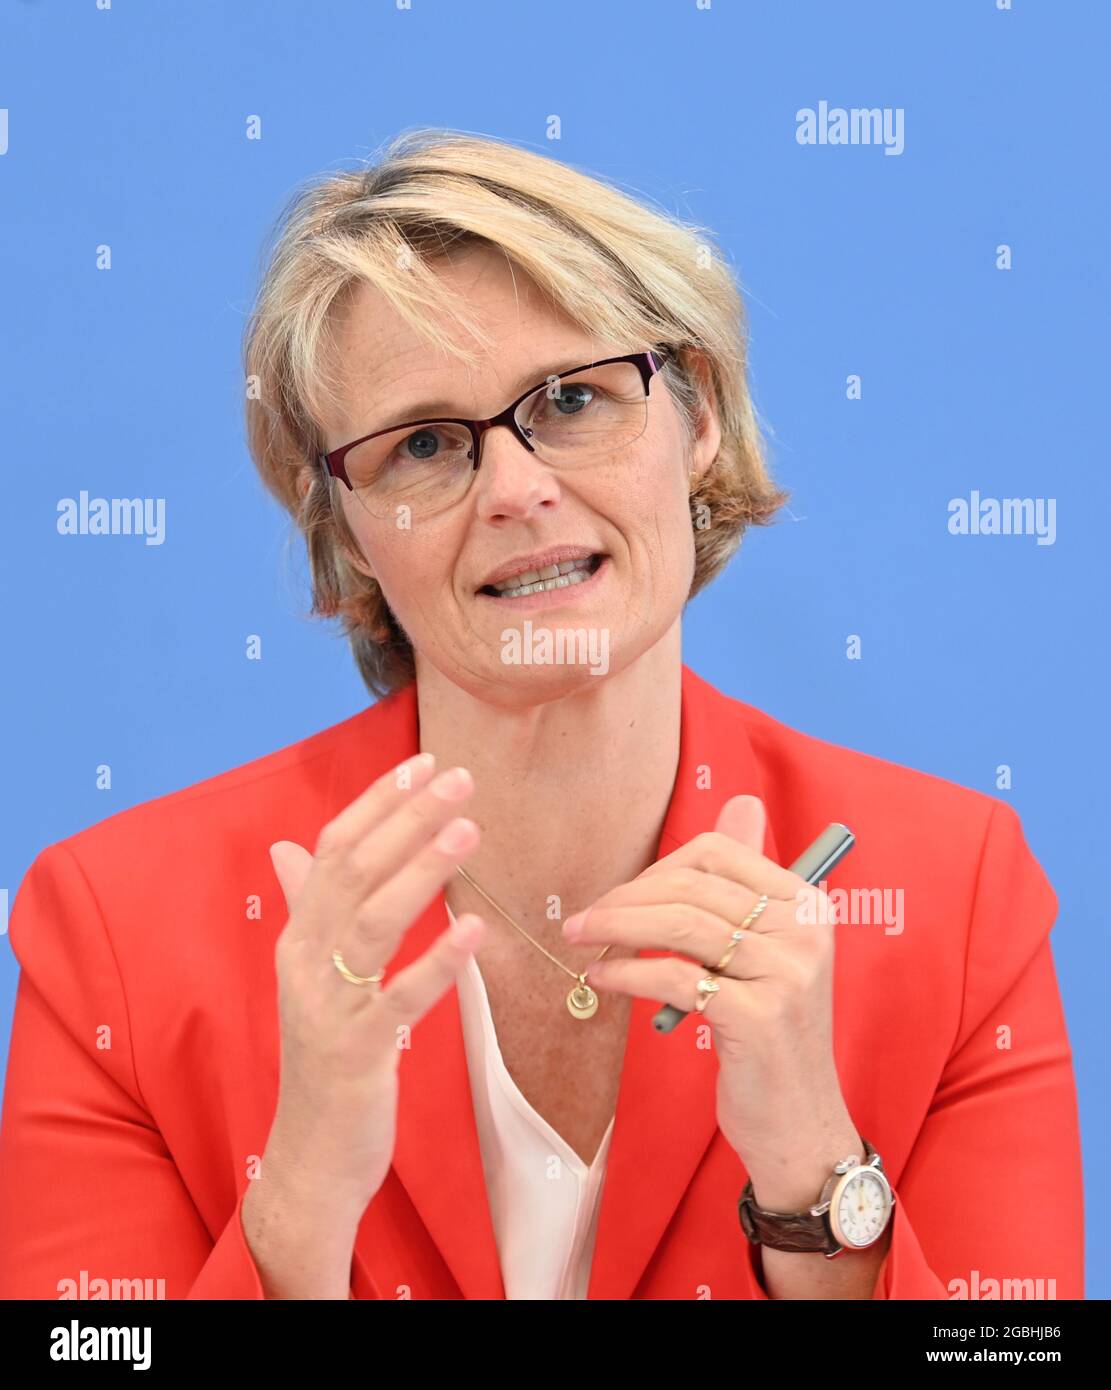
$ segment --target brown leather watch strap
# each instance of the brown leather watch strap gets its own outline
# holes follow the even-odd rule
[[[754,1204],[749,1184],[739,1204],[740,1220],[746,1236],[751,1243],[793,1253],[831,1253],[841,1247],[834,1239],[823,1216],[814,1216],[809,1213],[785,1214],[764,1212]]]
[[[791,1213],[767,1212],[758,1207],[754,1200],[753,1183],[748,1180],[739,1203],[739,1216],[744,1233],[751,1243],[791,1253],[818,1253],[831,1254],[843,1248],[834,1237],[826,1214],[813,1215],[810,1211]],[[865,1156],[861,1163],[866,1165],[876,1156],[876,1150],[864,1139]],[[816,1198],[815,1205],[820,1205],[820,1198]]]

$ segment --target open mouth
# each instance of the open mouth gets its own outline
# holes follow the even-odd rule
[[[589,579],[598,569],[606,557],[603,553],[595,553],[586,558],[568,561],[545,567],[540,570],[514,576],[498,586],[486,585],[477,591],[481,594],[497,598],[512,599],[577,585]]]

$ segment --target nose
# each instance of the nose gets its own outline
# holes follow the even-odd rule
[[[480,440],[479,465],[473,486],[476,493],[476,512],[484,520],[495,520],[502,517],[524,518],[540,507],[553,505],[559,499],[560,490],[552,469],[526,448],[509,427],[499,426],[483,431]]]

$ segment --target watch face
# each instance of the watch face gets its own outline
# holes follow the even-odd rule
[[[890,1189],[885,1178],[874,1169],[864,1168],[852,1175],[844,1182],[831,1207],[830,1214],[834,1234],[843,1246],[865,1247],[874,1243],[883,1232],[891,1205]]]

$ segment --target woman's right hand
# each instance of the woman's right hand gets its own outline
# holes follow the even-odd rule
[[[298,1209],[310,1214],[319,1236],[321,1220],[352,1240],[364,1210],[387,1176],[395,1144],[399,1061],[410,1031],[455,981],[486,929],[482,917],[466,913],[421,956],[384,983],[358,986],[344,979],[331,958],[336,948],[351,972],[365,977],[387,968],[405,933],[480,840],[477,824],[456,814],[474,789],[470,774],[460,767],[434,777],[434,757],[423,753],[385,774],[322,829],[313,854],[288,840],[271,845],[271,857],[290,915],[276,945],[281,1061],[278,1101],[258,1180],[246,1199],[257,1215],[267,1209],[267,1178],[275,1203],[268,1220],[243,1221],[263,1245],[274,1240],[279,1217]]]

